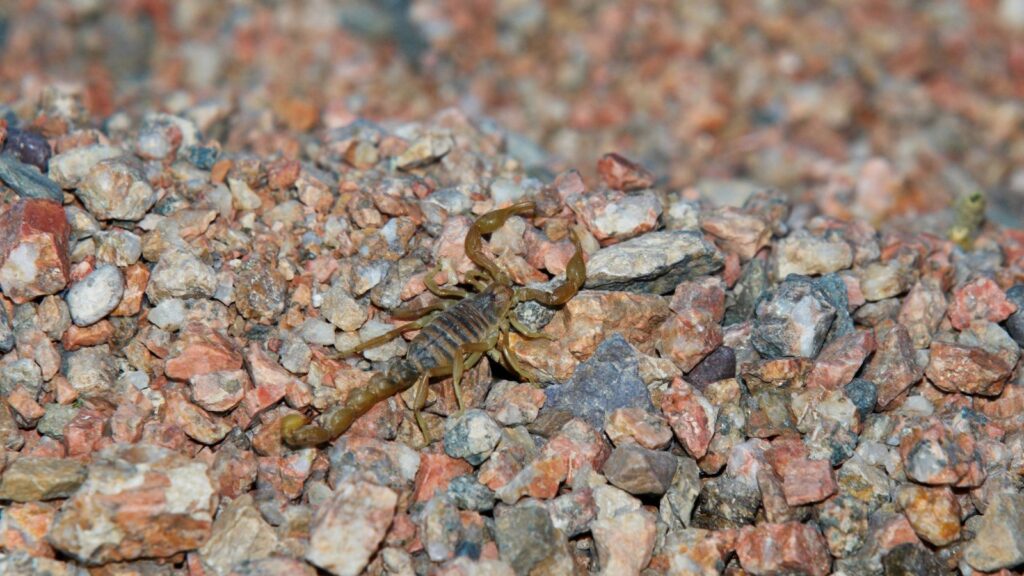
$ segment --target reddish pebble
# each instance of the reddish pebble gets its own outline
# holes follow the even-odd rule
[[[242,365],[242,356],[235,348],[231,341],[216,331],[197,324],[191,324],[183,337],[187,341],[178,355],[168,360],[165,366],[165,372],[168,378],[185,381],[197,375],[220,371],[240,369]]]
[[[773,574],[798,573],[810,576],[824,576],[829,573],[831,562],[824,537],[814,526],[795,522],[780,524],[763,524],[756,527],[747,527],[741,530],[736,545],[736,551],[743,569],[753,574]]]
[[[649,188],[654,184],[654,177],[648,170],[616,153],[605,154],[598,162],[597,167],[598,172],[607,185],[616,190],[628,191]]]
[[[959,330],[964,330],[975,320],[982,319],[997,323],[1001,322],[1006,319],[1017,310],[1017,306],[1006,298],[1005,294],[994,281],[986,277],[979,277],[954,290],[952,302],[949,307],[948,314],[953,327]]]
[[[70,229],[62,206],[55,202],[39,199],[21,199],[0,216],[0,285],[5,295],[16,303],[25,303],[39,296],[54,294],[65,288],[69,281],[70,273],[68,256]]]
[[[423,453],[420,458],[420,466],[416,474],[413,496],[413,502],[425,502],[431,499],[438,492],[445,492],[451,480],[459,476],[473,473],[473,467],[463,460],[452,458],[443,453],[437,454]]]
[[[703,457],[707,451],[714,433],[718,410],[701,393],[680,378],[676,378],[671,388],[663,397],[661,407],[678,439],[688,454],[696,459]]]
[[[783,477],[783,491],[787,504],[795,506],[823,501],[836,492],[837,486],[830,463],[823,460],[806,460],[788,466]]]

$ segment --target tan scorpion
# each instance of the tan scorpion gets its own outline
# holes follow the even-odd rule
[[[573,232],[575,251],[566,268],[565,281],[551,292],[513,285],[510,277],[485,255],[482,249],[482,236],[496,231],[512,216],[532,212],[535,208],[533,202],[522,202],[481,215],[474,223],[466,235],[465,252],[480,269],[471,271],[465,280],[478,291],[474,294],[455,287],[439,287],[434,280],[439,265],[424,278],[427,288],[442,299],[434,304],[414,309],[397,309],[390,314],[396,319],[412,321],[361,344],[349,352],[354,354],[383,344],[406,332],[421,330],[413,339],[404,358],[393,359],[384,371],[375,375],[366,386],[352,391],[346,402],[333,408],[322,416],[320,425],[311,424],[303,415],[291,414],[281,420],[282,439],[290,446],[303,447],[319,445],[338,437],[376,404],[415,386],[413,411],[418,425],[429,443],[429,438],[420,412],[426,401],[429,378],[451,375],[459,409],[464,409],[459,379],[485,355],[532,380],[509,347],[509,333],[513,329],[528,338],[550,337],[524,327],[511,313],[517,303],[530,300],[551,306],[563,305],[584,285],[586,271],[580,239]]]

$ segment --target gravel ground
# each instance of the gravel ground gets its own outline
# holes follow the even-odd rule
[[[94,2],[0,6],[0,381],[0,574],[378,575],[705,574],[1019,574],[1024,564],[1024,233],[1018,226],[1024,195],[1023,2],[845,3],[647,3],[271,2]],[[409,392],[380,402],[341,437],[319,448],[291,449],[280,438],[283,417],[327,412],[408,351],[408,337],[347,357],[345,351],[396,326],[395,309],[434,303],[424,278],[462,285],[474,267],[463,242],[475,217],[528,198],[536,213],[511,219],[485,241],[484,251],[518,284],[549,289],[562,281],[578,235],[588,264],[585,286],[565,306],[518,305],[514,317],[548,338],[511,337],[510,346],[535,384],[487,358],[465,374],[461,411],[449,378],[433,380],[424,414],[429,440],[413,419]]]

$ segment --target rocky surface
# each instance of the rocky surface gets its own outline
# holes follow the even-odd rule
[[[0,572],[47,574],[829,574],[1012,574],[1024,567],[1021,471],[1024,446],[1024,236],[1013,225],[1021,193],[1018,47],[1008,39],[1024,22],[1019,1],[929,3],[919,7],[822,3],[797,9],[775,3],[597,3],[589,20],[574,3],[253,3],[144,2],[20,3],[0,15],[0,430]],[[549,290],[562,282],[578,237],[588,269],[582,290],[562,306],[520,303],[514,317],[540,338],[513,328],[504,353],[484,357],[462,379],[463,407],[446,376],[431,380],[423,412],[424,438],[407,391],[376,405],[343,436],[319,447],[293,449],[281,443],[281,417],[326,413],[408,350],[409,336],[353,355],[350,349],[409,320],[397,311],[435,304],[427,280],[471,290],[474,266],[463,241],[476,216],[527,198],[537,206],[483,239],[483,250],[517,284]],[[987,191],[991,209],[983,222],[947,205],[976,190]],[[52,82],[47,70],[87,63],[85,82]],[[975,222],[963,238],[952,233],[957,222]]]

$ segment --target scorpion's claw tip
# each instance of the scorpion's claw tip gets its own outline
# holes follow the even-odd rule
[[[291,414],[282,418],[281,423],[281,430],[282,436],[287,443],[294,437],[296,431],[308,424],[308,420],[303,416],[299,414]]]

